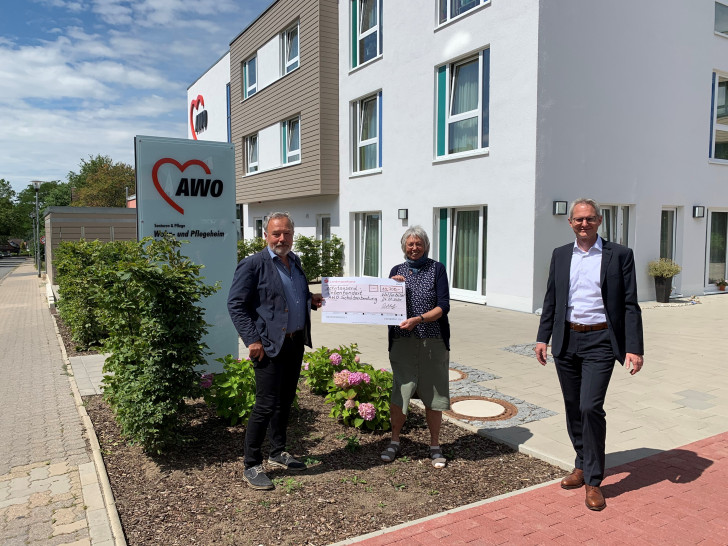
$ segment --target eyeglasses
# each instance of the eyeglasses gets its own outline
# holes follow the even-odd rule
[[[599,217],[595,216],[591,216],[589,217],[575,218],[571,218],[569,222],[577,224],[581,224],[585,221],[589,224],[593,224],[597,223]]]

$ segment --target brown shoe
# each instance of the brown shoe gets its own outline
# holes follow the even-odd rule
[[[583,470],[579,469],[574,469],[571,474],[561,480],[561,487],[564,489],[574,489],[582,487],[585,484]]]
[[[591,510],[596,511],[601,511],[606,507],[606,503],[603,495],[599,486],[594,486],[586,485],[586,496],[585,503],[587,507]]]

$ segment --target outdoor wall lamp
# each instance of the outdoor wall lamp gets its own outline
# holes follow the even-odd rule
[[[553,215],[566,215],[567,213],[567,201],[553,201]]]
[[[409,219],[408,218],[408,209],[398,209],[398,219],[403,220]]]
[[[693,218],[703,218],[705,215],[705,207],[703,206],[693,206],[693,212],[692,214]]]

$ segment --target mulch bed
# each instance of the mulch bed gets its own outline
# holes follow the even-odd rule
[[[444,421],[440,441],[448,462],[446,469],[433,469],[428,456],[429,436],[423,412],[413,407],[403,432],[402,451],[393,463],[383,463],[378,456],[388,443],[389,434],[365,432],[346,427],[328,416],[330,408],[301,382],[298,408],[292,412],[288,436],[289,451],[310,466],[304,473],[265,467],[276,488],[272,491],[254,491],[242,481],[244,426],[230,427],[200,400],[188,400],[180,429],[187,441],[163,456],[147,456],[140,447],[126,444],[110,409],[100,395],[83,398],[96,432],[126,538],[130,546],[168,544],[275,545],[326,545],[561,477],[563,470]],[[70,339],[56,316],[68,352]]]

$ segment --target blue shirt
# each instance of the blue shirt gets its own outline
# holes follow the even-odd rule
[[[598,236],[594,245],[586,252],[580,249],[575,241],[570,268],[570,278],[568,302],[566,320],[570,322],[589,325],[606,322],[606,314],[602,298],[600,277],[602,260],[602,239]]]
[[[280,258],[268,246],[267,249],[278,271],[283,287],[284,295],[288,308],[288,319],[286,332],[290,334],[304,329],[306,324],[306,308],[309,290],[303,272],[298,268],[293,260],[289,260],[290,271],[284,264]]]

